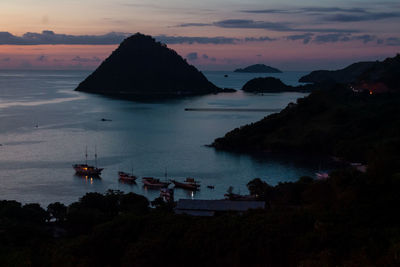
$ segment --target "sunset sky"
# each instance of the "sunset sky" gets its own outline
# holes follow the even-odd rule
[[[228,70],[254,63],[262,63],[287,70],[335,69],[359,60],[380,60],[400,52],[400,1],[358,0],[337,1],[311,0],[306,1],[266,0],[206,0],[198,1],[176,0],[155,0],[151,1],[123,0],[0,0],[0,69],[93,69],[118,46],[123,39],[133,33],[138,32],[152,35],[158,40],[166,43],[191,63],[203,70]]]

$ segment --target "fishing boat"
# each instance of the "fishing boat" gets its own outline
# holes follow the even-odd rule
[[[95,166],[88,165],[87,160],[88,155],[87,152],[87,148],[86,146],[85,159],[86,160],[85,164],[74,164],[73,167],[76,173],[76,175],[83,176],[95,177],[99,177],[100,176],[103,169],[104,168],[98,168],[97,165],[97,150],[95,153]]]
[[[150,177],[144,177],[143,176],[142,181],[145,187],[146,186],[152,188],[159,188],[168,187],[168,184],[169,186],[170,182],[163,182],[159,180],[161,179]]]
[[[96,177],[100,176],[103,169],[104,168],[99,168],[85,164],[74,164],[73,167],[74,168],[77,175],[84,176],[92,176]]]
[[[123,181],[132,182],[136,181],[137,178],[138,177],[132,174],[129,174],[125,172],[121,171],[118,172],[119,180]]]
[[[175,187],[185,189],[194,191],[199,190],[200,185],[198,181],[197,181],[193,178],[188,177],[184,182],[180,182],[175,180],[171,180]]]

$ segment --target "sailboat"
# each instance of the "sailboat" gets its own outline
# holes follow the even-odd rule
[[[129,182],[135,182],[137,178],[138,177],[133,174],[133,167],[132,170],[131,174],[121,171],[118,171],[119,179],[120,181]]]
[[[87,147],[86,145],[85,156],[85,164],[74,164],[73,167],[77,175],[83,176],[98,177],[100,176],[103,169],[104,168],[98,168],[97,165],[97,150],[95,147],[95,166],[88,165],[87,161],[88,155],[87,151]]]
[[[167,181],[167,170],[165,170],[165,182],[161,181],[159,178],[149,177],[144,177],[143,176],[142,181],[145,187],[154,188],[165,188],[169,186],[170,182]]]
[[[199,182],[194,179],[195,178],[188,177],[184,182],[180,182],[175,180],[171,180],[172,182],[173,184],[174,182],[175,187],[185,189],[194,191],[199,190],[200,185]]]

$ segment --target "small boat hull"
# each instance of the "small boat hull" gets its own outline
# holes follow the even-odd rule
[[[121,172],[122,171],[118,172],[119,178],[119,180],[130,182],[135,182],[137,178],[137,176],[128,174],[129,173]]]
[[[73,167],[76,173],[76,175],[83,176],[100,176],[103,169],[104,168],[96,168],[96,167],[85,164],[74,164]]]
[[[199,190],[199,185],[190,183],[184,183],[173,180],[172,181],[172,182],[175,186],[176,188],[180,188],[188,190],[195,191]]]
[[[151,177],[145,177],[141,179],[143,180],[142,181],[144,185],[144,186],[152,188],[158,188],[169,187],[167,186],[171,183],[167,182],[162,182],[158,179]]]

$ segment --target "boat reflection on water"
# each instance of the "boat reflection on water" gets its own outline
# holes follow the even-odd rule
[[[119,179],[119,183],[122,184],[129,185],[133,186],[131,185],[137,185],[136,181],[132,180],[129,180]]]
[[[94,182],[95,181],[101,181],[101,177],[99,176],[94,176],[82,175],[77,174],[73,175],[77,178],[78,178],[82,180],[87,184],[91,184],[91,186]]]
[[[196,191],[188,191],[186,190],[187,195],[192,199],[196,198],[195,197]]]
[[[187,197],[185,198],[191,199],[195,199],[196,195],[199,191],[197,190],[191,190],[180,188],[174,187],[174,190],[179,192],[183,192],[178,194],[182,194],[182,193]]]

